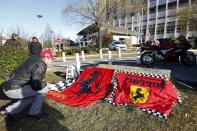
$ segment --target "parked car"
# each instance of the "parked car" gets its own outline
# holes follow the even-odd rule
[[[127,45],[126,45],[120,41],[113,41],[113,42],[109,44],[109,49],[112,50],[118,50],[119,47],[120,49],[121,50],[127,50]]]

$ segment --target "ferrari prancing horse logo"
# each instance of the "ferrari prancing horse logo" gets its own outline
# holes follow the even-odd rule
[[[130,96],[131,102],[135,104],[136,103],[145,103],[147,101],[149,94],[149,89],[148,89],[144,87],[134,86],[130,86]]]

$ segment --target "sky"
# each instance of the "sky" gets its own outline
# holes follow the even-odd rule
[[[24,31],[31,35],[38,36],[40,35],[40,31],[42,32],[45,30],[47,23],[55,33],[56,35],[60,34],[62,37],[69,38],[73,40],[77,38],[76,34],[82,29],[85,27],[79,24],[69,22],[70,20],[64,16],[62,12],[66,4],[72,0],[0,0],[0,31],[3,31],[4,34],[8,34],[10,33],[12,28],[16,28],[16,26],[17,26],[21,27]],[[35,16],[40,15],[44,16],[40,19],[40,20]]]

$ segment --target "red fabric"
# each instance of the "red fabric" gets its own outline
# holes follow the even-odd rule
[[[84,108],[91,104],[92,103],[99,100],[104,96],[108,89],[110,85],[114,70],[112,69],[107,69],[92,67],[94,68],[86,68],[79,77],[76,82],[75,82],[68,88],[65,91],[61,92],[49,91],[47,97],[63,103],[71,106]],[[92,92],[95,92],[93,93],[83,93],[79,95],[75,94],[77,92],[82,89],[80,82],[84,80],[86,81],[90,78],[92,73],[94,73],[95,72],[99,72],[98,76],[96,78],[90,85]],[[98,92],[96,92],[96,88],[100,85]]]
[[[135,75],[123,73],[118,73],[117,76],[117,91],[115,92],[115,96],[113,100],[114,103],[119,104],[125,104],[125,103],[129,104],[146,109],[155,110],[158,112],[169,115],[174,103],[178,102],[178,100],[179,100],[177,91],[173,85],[170,81],[163,78],[151,78],[153,77]],[[130,87],[134,85],[149,89],[149,95],[147,101],[144,103],[132,103],[130,97]],[[156,87],[157,84],[152,84],[152,87],[150,84],[146,84],[146,81],[149,80],[150,82],[157,83],[161,85],[162,82],[165,83],[164,87]],[[111,93],[107,98],[108,100],[111,96]],[[142,82],[143,80],[144,82],[144,83]],[[141,79],[141,83],[140,81]]]

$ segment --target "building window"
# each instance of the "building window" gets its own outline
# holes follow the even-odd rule
[[[168,9],[171,10],[172,9],[176,9],[177,4],[176,0],[175,2],[168,3]]]
[[[175,29],[175,27],[167,26],[167,28],[166,33],[169,34],[174,33]]]
[[[156,13],[156,7],[152,8],[149,9],[149,14],[150,14]]]
[[[149,28],[149,33],[152,35],[154,35],[155,31],[155,24],[151,25],[149,25],[148,30]]]
[[[158,24],[157,29],[157,34],[164,34],[164,29],[165,23],[160,23],[162,24]]]
[[[161,12],[166,10],[166,5],[162,5],[158,6],[158,12]]]
[[[166,32],[167,34],[174,33],[175,29],[175,22],[169,22],[167,23]]]
[[[158,19],[165,19],[165,17],[158,17]]]
[[[146,29],[143,29],[142,33],[143,31],[143,34],[146,34]]]
[[[154,21],[156,19],[154,18],[150,19],[148,20],[150,21]]]

